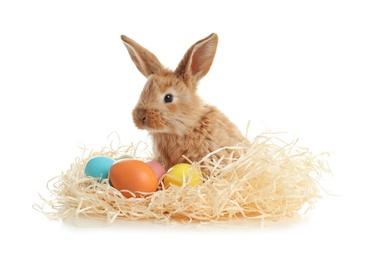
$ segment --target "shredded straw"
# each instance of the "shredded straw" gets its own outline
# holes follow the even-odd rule
[[[232,152],[232,156],[215,161],[210,156],[217,153],[221,150],[215,151],[205,157],[199,162],[191,162],[195,166],[199,166],[203,172],[210,173],[202,185],[192,187],[184,183],[181,187],[173,185],[166,189],[164,187],[144,198],[125,198],[121,193],[110,185],[107,179],[101,181],[85,176],[84,169],[87,162],[93,156],[102,155],[114,158],[127,154],[142,160],[152,159],[152,154],[149,150],[149,145],[142,142],[137,144],[123,145],[117,134],[117,141],[111,142],[110,146],[102,148],[99,152],[82,147],[83,153],[81,157],[77,157],[74,162],[67,171],[49,181],[47,187],[50,193],[49,199],[41,196],[42,204],[35,204],[34,207],[51,219],[66,219],[70,217],[84,217],[96,219],[104,219],[111,223],[118,219],[140,220],[144,219],[164,222],[181,221],[186,223],[191,221],[210,222],[238,219],[245,221],[250,219],[271,220],[279,220],[286,217],[292,217],[313,208],[316,201],[321,198],[319,181],[323,172],[331,173],[327,162],[328,154],[324,153],[314,155],[308,149],[297,147],[297,141],[286,142],[280,138],[285,135],[281,133],[264,132],[256,137],[251,143],[247,142],[233,147],[222,147]]]

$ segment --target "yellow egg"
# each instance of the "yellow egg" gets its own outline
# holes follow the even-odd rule
[[[184,182],[185,183],[186,183],[190,186],[194,186],[203,184],[202,174],[198,168],[186,163],[181,163],[176,165],[175,165],[167,171],[167,173],[164,178],[164,185],[167,189],[170,185],[174,184],[172,185],[182,186]]]

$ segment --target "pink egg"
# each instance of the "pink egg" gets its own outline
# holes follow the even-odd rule
[[[158,181],[160,180],[162,176],[166,173],[166,171],[162,165],[156,161],[152,160],[150,161],[146,161],[146,165],[147,164],[152,168],[156,175]]]

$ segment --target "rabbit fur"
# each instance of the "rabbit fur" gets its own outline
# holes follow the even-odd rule
[[[218,42],[218,35],[214,33],[195,43],[188,49],[177,68],[173,71],[163,66],[155,55],[125,35],[121,36],[131,58],[137,68],[147,79],[139,100],[132,113],[134,122],[137,128],[147,130],[152,138],[154,151],[158,161],[167,169],[171,168],[175,164],[187,162],[183,155],[193,162],[198,162],[209,153],[226,146],[232,146],[247,140],[236,126],[220,111],[214,106],[205,103],[197,94],[197,87],[200,81],[208,72],[212,64],[215,55]],[[220,152],[215,154],[213,159],[218,159],[227,153],[226,149]]]

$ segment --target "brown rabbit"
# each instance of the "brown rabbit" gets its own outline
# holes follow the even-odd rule
[[[235,145],[245,139],[236,126],[221,112],[215,107],[204,103],[196,92],[199,81],[208,73],[215,55],[218,41],[218,35],[213,33],[190,47],[179,64],[175,71],[169,70],[162,65],[154,54],[123,34],[121,37],[130,55],[138,70],[147,78],[147,82],[141,94],[140,99],[133,111],[133,120],[137,128],[148,130],[152,138],[155,152],[159,161],[168,169],[178,163],[186,162],[183,155],[192,161],[198,162],[209,153],[222,147]],[[226,154],[225,149],[214,156],[218,157]]]

